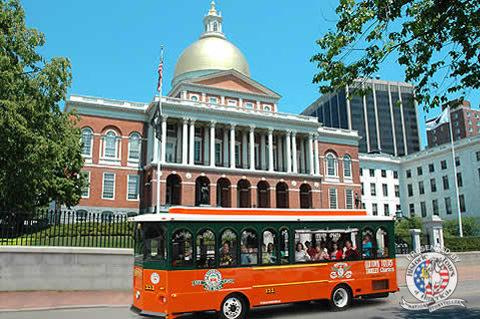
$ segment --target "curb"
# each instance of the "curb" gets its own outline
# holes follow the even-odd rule
[[[130,307],[131,305],[132,304],[114,305],[110,305],[106,304],[100,305],[97,304],[93,305],[75,305],[55,306],[47,307],[27,308],[11,309],[7,308],[3,309],[0,308],[0,313],[5,312],[18,312],[39,311],[60,310],[80,309],[93,308],[117,308]]]

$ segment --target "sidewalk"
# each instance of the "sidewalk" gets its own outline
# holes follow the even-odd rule
[[[110,307],[129,306],[132,300],[132,293],[129,291],[33,291],[31,292],[0,292],[0,311],[17,310],[36,310],[58,308],[93,307],[106,306]]]

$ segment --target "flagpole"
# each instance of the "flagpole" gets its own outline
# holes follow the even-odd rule
[[[161,161],[162,143],[166,142],[162,140],[157,135],[156,133],[156,137],[160,142],[158,146],[157,155],[157,181],[156,204],[156,213],[160,213],[161,199],[161,190],[160,192],[161,185],[160,181],[161,175]],[[159,99],[157,119],[157,130],[158,129],[158,125],[162,125],[160,129],[163,129],[163,125],[160,123],[158,121],[162,120],[163,122],[162,115],[162,98],[163,84],[162,86],[163,77],[159,79],[160,83],[158,85]],[[160,61],[160,65],[161,63],[163,69],[163,46],[161,46]]]
[[[460,206],[459,197],[459,189],[457,175],[456,160],[454,145],[452,124],[450,111],[450,107],[448,107],[448,115],[450,134],[451,145],[452,155],[452,160],[454,171],[455,193],[457,208],[457,212],[459,232],[459,236],[463,238],[463,232],[462,219]]]

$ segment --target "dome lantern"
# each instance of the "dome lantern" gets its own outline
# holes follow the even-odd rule
[[[204,30],[199,39],[184,50],[177,62],[172,83],[173,86],[184,79],[197,77],[224,70],[235,70],[250,78],[249,64],[242,53],[237,47],[227,40],[223,32],[223,19],[220,12],[216,10],[215,2],[212,1],[208,12],[203,19],[204,26]]]

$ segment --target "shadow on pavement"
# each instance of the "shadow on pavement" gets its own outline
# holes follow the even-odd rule
[[[476,319],[480,318],[480,308],[467,308],[453,307],[449,308],[440,309],[431,313],[427,310],[419,311],[410,311],[402,309],[394,310],[389,309],[388,314],[389,318],[408,319],[441,319],[445,318],[452,319],[471,319],[475,318]],[[372,315],[371,319],[382,319],[386,317],[381,315],[373,316]]]

